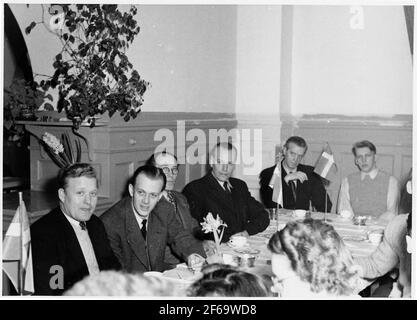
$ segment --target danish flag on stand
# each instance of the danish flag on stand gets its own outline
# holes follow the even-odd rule
[[[283,204],[282,188],[281,173],[281,166],[280,161],[276,166],[271,179],[269,183],[269,186],[274,189],[273,190],[272,200],[277,203],[278,207],[281,206],[282,208]]]
[[[314,172],[327,180],[332,181],[334,178],[334,176],[337,171],[337,167],[334,158],[333,154],[328,143],[326,141],[326,145],[324,149],[316,163],[314,170]]]

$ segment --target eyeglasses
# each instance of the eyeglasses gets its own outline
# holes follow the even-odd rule
[[[168,168],[170,167],[161,167],[162,171],[163,169],[164,174],[167,174],[172,173],[174,175],[178,174],[178,167]]]

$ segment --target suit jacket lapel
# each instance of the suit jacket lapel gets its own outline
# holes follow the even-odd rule
[[[165,248],[160,248],[161,244],[162,243],[166,244],[166,242],[160,241],[165,238],[161,234],[161,227],[162,223],[161,218],[156,212],[155,207],[153,211],[150,213],[148,223],[148,229],[147,238],[148,248],[150,263],[153,269],[157,268],[156,261],[158,257],[158,253],[165,250]]]
[[[131,207],[131,203],[129,200],[128,207],[125,211],[126,213],[126,224],[127,240],[132,250],[141,263],[148,269],[149,264],[148,263],[148,257],[145,244],[145,240],[143,237],[132,208]]]
[[[70,223],[64,215],[60,209],[58,209],[56,214],[57,221],[62,228],[62,235],[65,244],[66,260],[70,263],[69,268],[73,269],[74,266],[79,268],[75,272],[82,275],[80,276],[89,275],[87,266],[82,250],[75,232]],[[68,270],[66,267],[63,268]]]

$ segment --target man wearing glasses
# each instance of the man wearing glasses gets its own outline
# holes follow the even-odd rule
[[[163,271],[171,268],[164,263],[166,245],[168,245],[182,261],[186,261],[189,267],[193,269],[199,269],[205,261],[205,254],[202,243],[193,238],[189,231],[185,230],[175,215],[173,206],[168,202],[161,199],[166,183],[166,177],[161,168],[145,165],[136,170],[128,187],[130,196],[122,199],[101,216],[107,232],[111,247],[119,260],[124,270],[128,272]]]
[[[173,205],[176,216],[185,230],[190,231],[193,235],[199,228],[199,223],[191,216],[188,202],[186,198],[182,193],[175,190],[174,189],[178,173],[178,162],[176,156],[165,151],[153,154],[147,161],[146,165],[157,167],[163,170],[167,181],[165,189],[163,193],[164,198]],[[180,263],[180,259],[169,246],[167,246],[165,256],[165,263],[172,266]]]
[[[329,197],[326,197],[326,192],[320,177],[314,172],[314,168],[311,166],[300,164],[308,148],[306,142],[302,137],[294,136],[288,138],[283,148],[283,160],[271,167],[263,170],[260,175],[260,193],[262,201],[267,208],[277,208],[277,200],[284,209],[300,209],[309,210],[311,201],[312,206],[318,211],[323,212],[327,209],[330,213],[332,205]],[[277,199],[273,199],[273,192],[275,181],[275,177],[280,180],[282,195]]]

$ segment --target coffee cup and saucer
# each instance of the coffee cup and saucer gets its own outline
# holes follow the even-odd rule
[[[238,235],[236,236],[232,236],[228,242],[226,243],[232,248],[242,248],[246,246],[247,244],[247,238],[243,236],[238,236]]]

